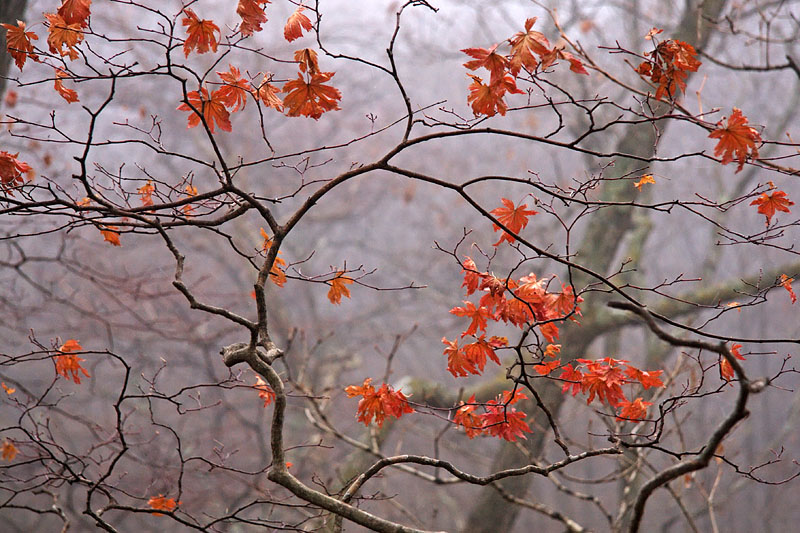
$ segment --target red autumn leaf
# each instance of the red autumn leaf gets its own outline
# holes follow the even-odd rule
[[[542,334],[549,343],[554,343],[559,337],[559,331],[557,325],[553,322],[547,322],[539,325],[539,329]]]
[[[84,38],[80,23],[67,24],[61,15],[52,13],[44,13],[49,23],[47,43],[48,42],[50,52],[62,56],[67,56],[72,60],[79,58],[79,53],[75,48]]]
[[[461,336],[471,335],[476,333],[478,329],[485,332],[487,325],[487,319],[490,318],[488,309],[483,306],[476,308],[472,302],[464,301],[465,307],[455,307],[450,310],[450,313],[460,317],[466,317],[471,319],[471,323],[465,332]]]
[[[155,510],[166,511],[170,512],[175,510],[180,503],[181,502],[176,502],[174,498],[166,498],[163,494],[159,494],[158,496],[152,497],[148,500],[148,504],[151,508]],[[156,516],[164,516],[160,513],[152,513]]]
[[[79,98],[77,93],[75,90],[69,89],[63,86],[63,79],[70,77],[67,73],[56,67],[55,74],[54,88],[60,95],[63,98],[69,103],[78,102]]]
[[[473,394],[466,403],[462,402],[457,408],[453,418],[453,422],[458,425],[463,427],[467,436],[471,439],[479,435],[483,434],[483,423],[481,415],[474,413],[478,406],[474,405],[476,396]]]
[[[88,19],[90,15],[90,10],[91,0],[64,0],[57,13],[64,19],[67,24],[78,24],[83,28],[88,26]]]
[[[53,356],[56,373],[68,379],[72,379],[77,384],[81,383],[80,372],[86,377],[90,377],[90,373],[79,364],[85,360],[70,352],[79,351],[83,349],[80,345],[77,340],[69,339],[59,349],[62,355],[57,355]]]
[[[480,77],[469,74],[473,81],[469,87],[470,92],[467,98],[468,102],[471,106],[475,116],[484,115],[489,116],[493,116],[498,113],[504,116],[507,110],[507,105],[503,99],[506,93],[521,94],[525,93],[517,88],[514,79],[511,75],[506,75],[493,82],[488,85],[484,85]]]
[[[619,406],[621,409],[617,417],[620,420],[625,420],[636,421],[644,419],[647,413],[647,407],[653,404],[650,402],[645,402],[640,396],[631,402],[625,401],[620,402]]]
[[[477,371],[472,373],[478,374],[483,371],[487,361],[487,357],[499,365],[500,361],[495,352],[494,348],[490,342],[486,340],[485,335],[481,335],[476,341],[470,344],[463,346],[462,350],[467,360],[473,364]]]
[[[105,242],[107,242],[114,246],[121,246],[119,228],[113,225],[107,225],[99,227],[100,231],[103,236]]]
[[[155,187],[153,185],[151,180],[148,180],[144,186],[137,188],[137,193],[141,196],[141,200],[142,206],[152,206],[154,203],[152,199],[152,195],[155,191]]]
[[[309,31],[313,28],[313,24],[307,16],[301,12],[305,11],[305,7],[301,5],[295,11],[288,19],[284,29],[284,36],[287,41],[291,42],[303,36],[303,29]]]
[[[519,438],[526,439],[524,433],[530,433],[531,429],[525,421],[526,414],[509,406],[526,397],[520,393],[513,394],[509,391],[505,391],[498,399],[487,402],[486,411],[481,417],[483,430],[490,435],[499,437],[512,442]]]
[[[641,192],[643,185],[648,184],[655,184],[656,182],[652,175],[647,174],[642,176],[639,180],[634,183],[635,188]]]
[[[447,370],[455,377],[464,377],[470,374],[479,374],[473,361],[470,360],[458,345],[458,340],[449,341],[443,336],[442,341],[445,345],[443,354],[447,356]]]
[[[791,303],[794,304],[797,299],[795,294],[791,285],[795,278],[791,278],[784,274],[781,275],[779,282],[782,287],[787,290],[790,295]]]
[[[10,193],[10,189],[25,184],[21,174],[26,174],[32,172],[32,167],[26,163],[17,159],[18,153],[11,154],[5,151],[0,151],[0,187],[5,191]]]
[[[572,286],[566,284],[562,284],[562,292],[556,296],[552,303],[552,308],[561,316],[565,316],[574,311],[574,315],[582,316],[580,308],[578,304],[583,301],[583,298],[579,296],[576,298],[573,291]],[[572,319],[577,322],[573,315]]]
[[[232,113],[245,108],[247,100],[247,96],[251,93],[252,89],[250,82],[241,77],[239,69],[229,64],[229,72],[216,72],[225,84],[216,91],[220,101],[227,107],[233,107]]]
[[[789,206],[794,205],[794,202],[789,200],[789,199],[784,191],[779,190],[769,195],[763,193],[756,199],[751,202],[750,205],[758,205],[758,213],[764,214],[766,218],[766,224],[769,225],[772,216],[778,211],[789,213],[791,212]]]
[[[183,48],[186,58],[192,50],[196,49],[198,54],[202,54],[211,51],[216,52],[218,47],[218,38],[214,35],[221,33],[219,28],[212,20],[201,20],[191,8],[186,8],[182,11],[185,15],[181,22],[186,27],[187,35]]]
[[[6,40],[8,53],[15,61],[16,65],[21,71],[28,57],[35,61],[39,61],[38,55],[34,53],[34,47],[31,41],[38,40],[38,36],[33,32],[26,32],[26,23],[18,20],[16,25],[2,23],[0,25],[7,29]]]
[[[368,426],[374,417],[377,426],[381,428],[387,415],[398,418],[405,414],[415,412],[408,402],[407,397],[400,391],[395,391],[385,383],[376,391],[371,384],[371,378],[366,378],[362,386],[351,385],[345,388],[348,398],[362,396],[357,408],[358,420]]]
[[[509,230],[517,234],[527,225],[529,216],[537,214],[535,210],[528,210],[526,204],[521,204],[515,207],[512,201],[506,198],[502,198],[503,207],[496,208],[490,212],[497,218],[497,220]],[[494,246],[501,244],[504,240],[513,243],[516,239],[511,235],[504,231],[500,239]],[[497,224],[493,224],[494,232],[502,229]]]
[[[294,60],[298,62],[300,71],[304,73],[314,74],[320,72],[317,53],[313,49],[305,48],[306,49],[297,50],[294,54]]]
[[[544,351],[544,357],[549,357],[556,358],[561,351],[561,344],[549,344]]]
[[[11,395],[15,393],[16,389],[12,387],[7,386],[5,382],[0,382],[0,387],[5,391],[7,395]]]
[[[726,358],[722,357],[720,359],[720,369],[721,377],[726,381],[730,381],[734,376],[735,371],[734,371],[733,367]],[[730,352],[737,360],[747,360],[740,352],[742,345],[737,343],[730,346]]]
[[[523,67],[532,72],[535,70],[539,62],[534,55],[542,56],[546,54],[550,51],[550,44],[546,37],[540,32],[532,30],[532,28],[538,18],[535,17],[526,19],[524,32],[519,32],[512,37],[509,41],[511,45],[511,57],[509,65],[510,71],[513,76],[517,75]]]
[[[725,165],[735,160],[739,163],[736,172],[741,171],[748,156],[754,159],[758,157],[758,145],[762,142],[759,132],[748,125],[748,120],[738,108],[734,108],[731,114],[727,119],[727,125],[723,128],[719,122],[716,129],[710,133],[708,137],[719,139],[714,151],[714,155],[721,158],[721,163]]]
[[[253,386],[258,392],[258,397],[265,401],[263,407],[266,407],[270,404],[275,400],[276,395],[274,391],[261,377],[262,376],[257,376],[257,381]]]
[[[270,278],[273,283],[279,287],[283,287],[287,280],[284,269],[286,264],[284,260],[280,256],[283,252],[279,250],[270,272]],[[268,252],[272,244],[272,240],[263,228],[260,228],[260,233],[264,240],[262,245],[262,249],[265,254]]]
[[[484,275],[477,270],[477,266],[471,258],[467,256],[463,262],[462,271],[464,274],[464,281],[461,286],[467,288],[467,296],[473,294],[478,288]]]
[[[685,93],[688,72],[696,72],[702,63],[696,59],[697,53],[690,44],[677,40],[667,40],[658,44],[655,50],[644,54],[652,59],[642,62],[636,70],[640,75],[647,76],[658,86],[655,97],[660,99],[665,96],[674,97],[679,90]]]
[[[470,70],[476,70],[479,68],[486,68],[491,74],[490,81],[490,85],[503,78],[509,66],[509,61],[506,57],[499,54],[496,51],[499,45],[495,44],[491,49],[475,48],[462,49],[461,51],[474,58],[473,60],[466,62],[463,66]]]
[[[558,359],[550,361],[538,363],[534,364],[534,369],[538,374],[543,376],[548,375],[559,366],[562,362]]]
[[[300,73],[297,79],[287,81],[281,92],[287,93],[283,103],[286,107],[288,116],[306,116],[318,120],[322,114],[328,111],[341,109],[337,105],[341,97],[340,91],[332,86],[323,84],[335,75],[331,72],[321,72],[312,74],[308,83]]]
[[[350,298],[350,292],[346,285],[352,284],[354,279],[344,276],[344,271],[337,271],[336,275],[333,279],[329,281],[330,287],[327,296],[330,302],[337,305],[341,303],[342,297]]]
[[[188,121],[187,128],[192,128],[201,124],[201,119],[198,113],[202,113],[208,128],[212,134],[215,130],[215,123],[224,131],[231,132],[232,128],[230,121],[230,115],[221,96],[219,91],[214,91],[210,97],[207,90],[204,86],[200,91],[192,91],[187,94],[188,101],[194,107],[194,111],[186,102],[182,104],[175,109],[185,111],[191,111]]]
[[[581,371],[569,364],[564,367],[559,379],[564,381],[562,388],[562,393],[564,393],[571,389],[572,389],[572,395],[575,396],[581,391],[581,384],[583,377],[583,375]]]
[[[257,96],[264,104],[281,112],[283,111],[283,102],[277,94],[281,92],[280,88],[270,84],[271,76],[266,73],[263,79],[257,90]]]
[[[588,393],[587,404],[591,403],[596,396],[600,402],[606,401],[613,407],[618,406],[625,398],[621,386],[627,382],[619,364],[623,362],[608,357],[602,360],[597,361],[578,359],[579,362],[586,365],[586,369],[581,379],[581,393]]]
[[[267,22],[267,18],[264,11],[262,4],[272,3],[268,0],[239,0],[236,12],[242,18],[242,22],[240,26],[240,32],[243,37],[247,37],[251,35],[255,32],[261,31],[261,24]]]
[[[652,371],[642,371],[628,364],[624,373],[631,379],[637,381],[646,389],[653,387],[665,387],[660,377],[664,370]]]
[[[3,460],[11,462],[15,458],[18,453],[18,450],[14,444],[8,439],[4,439],[2,445],[2,450],[1,455]]]

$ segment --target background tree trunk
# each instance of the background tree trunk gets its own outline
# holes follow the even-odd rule
[[[18,20],[23,20],[27,5],[27,0],[2,0],[0,3],[0,22],[5,23],[14,24]],[[11,56],[8,54],[6,44],[6,30],[3,28],[0,32],[0,97],[4,94],[6,86],[6,81],[11,63]]]

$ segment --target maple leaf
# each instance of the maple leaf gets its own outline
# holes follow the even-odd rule
[[[7,386],[4,382],[0,382],[0,387],[5,391],[7,395],[11,395],[15,393],[16,389],[12,387]]]
[[[462,266],[462,271],[464,274],[464,281],[461,286],[467,288],[467,296],[473,294],[478,288],[484,275],[478,271],[475,262],[470,257],[466,256]]]
[[[559,366],[562,362],[558,359],[550,361],[538,363],[534,364],[534,369],[538,374],[543,376],[548,375]]]
[[[468,438],[472,439],[476,436],[483,434],[483,422],[481,416],[474,413],[477,407],[475,404],[475,395],[473,394],[466,403],[461,401],[453,417],[453,421],[455,424],[463,427]]]
[[[56,373],[68,379],[72,379],[77,384],[81,383],[80,372],[86,377],[91,377],[87,370],[83,368],[80,363],[85,360],[70,352],[79,351],[83,349],[76,339],[68,339],[59,349],[62,355],[53,356]]]
[[[470,92],[467,98],[468,102],[471,106],[475,116],[484,115],[489,116],[493,116],[499,112],[503,117],[508,109],[507,105],[503,99],[506,93],[523,94],[524,92],[518,89],[512,75],[506,75],[493,82],[488,85],[484,85],[480,77],[469,74],[473,81],[469,87]]]
[[[530,433],[531,429],[525,421],[526,415],[524,412],[518,411],[510,405],[526,397],[520,393],[515,394],[509,391],[505,391],[498,399],[488,402],[486,408],[487,412],[481,416],[483,430],[492,436],[497,436],[509,441],[513,442],[518,438],[526,439],[524,433]]]
[[[7,50],[9,54],[14,60],[17,66],[21,71],[28,57],[35,61],[39,61],[38,55],[34,53],[34,47],[31,41],[38,40],[38,36],[33,32],[26,32],[26,23],[17,19],[17,25],[7,24],[1,24],[7,31],[6,38]]]
[[[732,366],[726,358],[720,356],[720,373],[722,378],[726,381],[730,381],[734,376],[735,372]],[[730,346],[730,352],[737,360],[747,360],[740,352],[742,345],[737,343]]]
[[[488,309],[483,306],[476,307],[472,302],[464,301],[465,307],[455,307],[450,310],[450,313],[460,317],[467,317],[471,319],[471,323],[465,332],[463,332],[461,336],[471,335],[477,332],[478,329],[485,332],[487,325],[487,319],[490,318]]]
[[[642,176],[641,176],[639,180],[634,183],[634,187],[641,191],[644,184],[656,184],[655,180],[651,174],[647,174]]]
[[[583,375],[581,371],[567,363],[558,379],[565,381],[562,387],[562,393],[564,393],[571,389],[572,389],[572,395],[575,396],[581,391],[581,382],[583,378]]]
[[[307,48],[298,50],[294,53],[294,60],[298,62],[300,71],[304,73],[314,74],[320,72],[317,56],[317,54],[314,50]]]
[[[23,173],[27,174],[32,172],[32,168],[28,164],[17,159],[18,153],[12,154],[5,151],[0,151],[0,187],[7,192],[12,192],[8,189],[23,185],[24,181],[22,177]]]
[[[206,124],[210,132],[214,134],[215,128],[215,123],[224,131],[231,132],[232,128],[230,121],[230,115],[226,108],[219,91],[215,91],[209,96],[207,89],[203,86],[200,91],[192,91],[187,94],[187,99],[194,110],[186,103],[180,105],[175,109],[185,111],[192,111],[188,119],[187,129],[195,127],[201,124],[201,119],[198,113],[202,113]]]
[[[644,388],[644,389],[648,389],[652,387],[665,387],[660,377],[664,370],[652,371],[642,371],[628,364],[625,371],[626,376],[633,380],[639,381]]]
[[[443,336],[442,341],[445,345],[443,354],[447,356],[447,370],[455,377],[464,377],[470,374],[477,374],[478,372],[474,364],[458,346],[458,340],[449,341]]]
[[[3,460],[11,462],[15,458],[18,453],[18,450],[14,444],[8,439],[4,439],[2,445],[2,450],[1,455]]]
[[[622,369],[618,364],[622,362],[608,357],[600,361],[595,361],[580,359],[578,361],[585,364],[587,368],[581,379],[581,392],[589,394],[587,404],[591,403],[596,396],[600,402],[606,401],[613,407],[618,406],[625,398],[620,386],[626,382]]]
[[[463,350],[465,354],[475,365],[479,371],[483,371],[487,358],[490,359],[499,365],[500,361],[496,354],[494,341],[495,337],[488,341],[486,340],[485,335],[481,335],[475,342],[464,346]]]
[[[114,246],[121,246],[119,229],[118,226],[110,225],[106,225],[104,226],[100,226],[100,231],[103,236],[105,242],[107,242]]]
[[[285,273],[285,261],[280,256],[283,252],[279,250],[270,272],[270,278],[273,283],[280,287],[283,287],[287,280]],[[264,240],[262,247],[263,252],[267,254],[272,244],[272,240],[263,228],[260,228],[260,233]]]
[[[252,87],[248,81],[241,77],[239,69],[229,64],[229,72],[217,72],[218,76],[226,83],[216,91],[220,101],[227,107],[233,107],[232,113],[245,108],[248,94],[252,92]]]
[[[261,31],[261,24],[267,22],[267,18],[264,11],[262,4],[272,3],[268,0],[239,0],[236,12],[242,18],[242,22],[240,26],[240,32],[243,37],[247,37],[251,35],[255,32]]]
[[[405,414],[414,412],[410,405],[406,396],[400,391],[394,391],[393,388],[384,383],[377,391],[371,384],[371,378],[366,378],[362,386],[352,385],[344,388],[348,398],[362,396],[357,408],[358,420],[368,426],[374,417],[377,426],[381,428],[387,415],[398,418]]]
[[[63,79],[70,76],[60,68],[55,68],[55,75],[54,88],[60,95],[63,98],[69,103],[78,102],[79,98],[77,93],[75,90],[69,89],[63,86]]]
[[[791,303],[794,304],[797,299],[795,294],[791,285],[795,278],[791,278],[782,273],[780,278],[779,283],[783,288],[787,290],[790,295]]]
[[[551,307],[561,316],[565,316],[573,312],[574,309],[574,315],[582,316],[580,308],[578,304],[584,301],[581,296],[575,296],[571,285],[563,284],[562,282],[562,292],[556,296],[552,301]],[[577,321],[573,315],[572,320]]]
[[[271,84],[271,75],[265,74],[263,79],[257,90],[257,96],[264,104],[281,112],[283,111],[283,103],[278,94],[282,91],[278,87]]]
[[[640,75],[649,76],[651,81],[658,85],[655,96],[658,100],[665,96],[674,97],[678,90],[685,92],[686,85],[685,81],[688,76],[688,72],[696,72],[702,63],[696,59],[697,53],[690,44],[677,40],[665,40],[657,45],[656,50],[644,54],[652,59],[643,62],[635,69]]]
[[[263,407],[266,407],[275,400],[276,396],[274,390],[260,377],[262,376],[257,376],[256,384],[252,387],[258,391],[258,397],[265,401]]]
[[[751,202],[750,205],[758,205],[758,213],[764,214],[766,218],[767,227],[776,211],[780,211],[790,213],[789,206],[794,205],[794,202],[789,200],[789,199],[784,191],[779,190],[769,195],[763,193],[756,199]]]
[[[44,13],[49,23],[47,42],[51,53],[58,54],[63,57],[67,56],[72,60],[79,58],[79,53],[75,48],[84,38],[80,23],[68,24],[61,15],[52,13]]]
[[[721,162],[724,166],[736,159],[739,163],[736,173],[742,170],[745,161],[748,155],[753,159],[758,157],[758,145],[762,142],[759,133],[753,128],[748,125],[748,120],[738,108],[734,108],[731,114],[727,119],[726,127],[721,127],[722,121],[717,124],[718,127],[709,134],[709,138],[720,139],[714,150],[714,155],[721,158]]]
[[[523,67],[532,72],[535,70],[539,63],[534,54],[543,56],[550,51],[550,44],[546,37],[540,32],[532,30],[532,28],[538,18],[535,17],[526,19],[524,32],[519,32],[512,37],[509,41],[511,45],[511,58],[509,64],[509,70],[513,76],[517,76],[520,71]]]
[[[503,207],[497,208],[489,212],[496,217],[499,222],[509,230],[517,234],[527,226],[529,216],[537,214],[535,210],[528,210],[526,204],[521,204],[515,207],[513,202],[506,198],[502,198]],[[501,244],[504,240],[513,243],[516,239],[511,235],[504,231],[500,239],[494,246]],[[493,224],[494,232],[502,229],[499,225]]]
[[[88,26],[88,19],[90,15],[90,10],[91,0],[64,0],[58,10],[58,14],[64,19],[67,24],[78,24],[83,28]]]
[[[491,72],[490,85],[499,80],[503,79],[509,66],[509,60],[496,52],[499,45],[496,45],[488,49],[480,48],[474,48],[462,49],[461,51],[476,59],[466,62],[463,66],[470,70],[476,70],[479,68],[485,68]]]
[[[644,419],[647,413],[647,407],[653,403],[644,401],[641,397],[637,397],[634,401],[630,402],[624,400],[620,402],[619,406],[621,409],[617,417],[618,420],[638,421]]]
[[[159,494],[157,497],[152,497],[148,500],[148,504],[153,510],[167,511],[169,512],[174,511],[181,502],[176,502],[174,498],[166,498],[163,494]],[[163,516],[162,513],[153,513],[153,515],[158,516]]]
[[[141,200],[142,206],[152,206],[154,203],[152,199],[152,195],[155,191],[155,187],[153,185],[151,180],[147,180],[146,184],[141,187],[137,189],[137,193],[141,196]]]
[[[216,52],[218,47],[218,41],[215,35],[221,33],[219,28],[212,20],[201,20],[191,8],[186,8],[182,11],[185,15],[181,22],[185,26],[187,26],[186,31],[188,36],[184,43],[183,49],[187,59],[189,54],[194,48],[199,55],[210,51]]]
[[[331,72],[321,72],[311,74],[311,79],[307,82],[300,73],[297,79],[287,81],[281,91],[287,93],[283,103],[287,109],[287,115],[291,117],[298,116],[306,116],[318,120],[322,114],[328,111],[340,109],[337,104],[341,97],[340,91],[332,86],[323,84],[335,75]]]
[[[313,24],[307,16],[302,13],[305,9],[301,4],[288,19],[284,28],[284,36],[287,41],[291,42],[303,36],[303,29],[309,31],[313,28]]]
[[[549,344],[544,351],[544,357],[550,357],[555,358],[561,351],[561,344]]]
[[[354,283],[351,278],[344,276],[344,271],[337,271],[336,275],[330,282],[330,287],[327,296],[331,303],[336,305],[340,304],[343,296],[349,298],[350,298],[350,293],[346,285]]]

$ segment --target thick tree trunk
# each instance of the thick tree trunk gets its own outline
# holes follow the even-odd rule
[[[617,257],[625,237],[634,227],[632,217],[634,209],[603,209],[595,214],[575,260],[601,274],[608,273]],[[493,533],[511,531],[521,508],[504,500],[497,491],[487,488],[471,510],[465,533]],[[710,21],[716,20],[724,8],[725,0],[698,0],[689,3],[674,37],[702,48],[709,40]],[[649,158],[654,154],[655,142],[651,125],[643,124],[629,128],[619,142],[617,151]],[[566,330],[560,340],[568,357],[581,357],[596,337],[587,335],[579,327]],[[636,192],[629,182],[621,180],[606,182],[602,200],[622,202],[632,201]],[[493,470],[516,467],[528,462],[514,445],[504,443],[494,460]],[[556,415],[564,399],[557,386],[545,386],[539,392],[548,408]],[[531,476],[521,476],[502,481],[502,486],[511,493],[522,496],[527,493],[532,480]],[[604,301],[596,295],[583,306],[586,319],[604,314]],[[641,162],[622,158],[616,160],[614,169],[617,176],[622,176],[642,166]],[[540,434],[523,442],[533,457],[540,455],[546,439]],[[536,427],[547,427],[546,418],[532,405],[527,405],[527,412],[535,413]],[[572,280],[578,289],[595,280],[584,275],[575,275]],[[595,336],[602,336],[602,331],[595,330]],[[655,108],[656,114],[666,109]]]
[[[27,0],[0,0],[0,23],[15,24],[17,20],[24,20],[24,17],[27,5]],[[6,32],[4,28],[0,28],[0,96],[4,95],[9,70],[11,63],[11,56],[7,53],[6,38]]]

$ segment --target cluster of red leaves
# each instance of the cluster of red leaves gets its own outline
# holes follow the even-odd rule
[[[258,391],[258,397],[265,401],[263,407],[267,408],[266,407],[272,403],[275,399],[276,395],[274,391],[261,377],[262,376],[257,376],[256,384],[252,387]]]
[[[201,115],[205,119],[205,123],[211,133],[215,132],[215,124],[224,131],[231,132],[232,128],[230,121],[230,114],[226,108],[225,102],[229,100],[224,99],[220,89],[216,90],[210,96],[206,87],[201,87],[200,91],[192,91],[187,94],[188,103],[183,103],[176,108],[179,110],[192,112],[188,118],[188,128],[192,128],[201,124]]]
[[[749,204],[758,206],[758,213],[765,215],[766,219],[765,223],[768,227],[772,217],[776,211],[780,211],[790,213],[789,207],[795,204],[790,200],[784,191],[779,190],[768,195],[763,193]]]
[[[640,75],[648,77],[657,86],[655,98],[660,99],[666,96],[671,98],[675,97],[678,91],[685,92],[688,72],[696,72],[702,63],[696,59],[697,53],[691,45],[682,41],[669,39],[658,43],[653,51],[644,54],[650,58],[639,65],[636,70]],[[655,33],[652,29],[647,38],[651,39]]]
[[[481,374],[486,366],[487,358],[499,365],[500,361],[496,354],[495,349],[507,346],[508,340],[504,337],[493,336],[487,340],[485,335],[481,335],[475,342],[459,347],[457,339],[449,342],[444,336],[441,341],[445,344],[444,354],[448,359],[448,371],[455,377],[463,377],[472,374]]]
[[[276,286],[283,287],[287,280],[284,269],[286,265],[285,260],[279,256],[283,253],[279,250],[277,255],[270,271],[270,279]],[[263,228],[260,228],[260,233],[264,240],[262,246],[263,254],[267,254],[272,245],[272,239]]]
[[[57,350],[62,353],[53,357],[56,373],[68,379],[72,379],[77,384],[81,384],[81,373],[86,377],[91,377],[87,370],[83,368],[80,363],[85,360],[70,352],[82,351],[83,349],[77,340],[69,339]]]
[[[483,404],[476,403],[474,394],[467,402],[462,402],[456,409],[453,420],[456,425],[463,427],[467,436],[471,439],[477,436],[484,435],[499,437],[512,442],[519,438],[526,439],[525,434],[531,432],[529,425],[525,422],[526,414],[511,406],[519,401],[528,398],[521,392],[505,391],[495,399]],[[476,412],[482,404],[484,412],[480,413]]]
[[[577,359],[574,363],[564,364],[559,379],[563,380],[562,393],[571,390],[573,397],[580,393],[588,395],[587,404],[591,403],[595,398],[599,401],[619,410],[617,415],[618,419],[641,420],[646,416],[646,409],[651,403],[640,398],[630,401],[625,397],[622,386],[628,384],[639,384],[646,390],[652,387],[665,387],[660,377],[663,371],[643,371],[633,366],[627,361],[607,357],[600,360]]]
[[[377,427],[382,427],[384,421],[387,416],[399,418],[404,414],[415,412],[408,402],[407,398],[400,390],[396,390],[384,383],[377,391],[371,384],[371,378],[366,378],[362,386],[352,385],[344,388],[348,398],[362,396],[357,407],[358,420],[368,426],[374,417]]]
[[[163,494],[159,494],[158,496],[152,497],[148,500],[148,504],[152,509],[157,510],[170,512],[174,511],[181,502],[176,502],[174,498],[166,498]],[[162,513],[153,513],[153,515],[158,516],[163,516]]]
[[[474,59],[463,65],[470,70],[484,68],[490,72],[489,84],[484,84],[482,78],[468,73],[474,82],[469,87],[468,102],[471,106],[475,115],[493,116],[498,113],[504,116],[508,108],[504,98],[506,94],[525,94],[516,85],[516,80],[523,69],[532,74],[538,68],[543,70],[554,64],[559,58],[569,61],[571,71],[589,75],[580,60],[560,47],[552,47],[546,37],[541,32],[531,30],[536,21],[535,17],[526,20],[523,31],[517,33],[506,41],[510,46],[510,52],[506,55],[497,52],[499,44],[487,48],[469,48],[460,50]]]
[[[84,38],[83,29],[88,27],[88,21],[90,14],[91,0],[64,0],[56,13],[44,13],[49,25],[47,40],[50,52],[74,60],[80,56],[75,48]]]
[[[721,378],[729,382],[734,376],[734,370],[732,366],[726,358],[720,356],[720,361],[719,365]],[[745,357],[740,352],[742,345],[737,343],[732,345],[729,352],[738,360],[745,360]]]
[[[738,108],[734,108],[731,114],[727,119],[727,124],[722,128],[722,120],[717,124],[717,128],[710,133],[708,137],[719,139],[714,152],[715,156],[721,157],[721,163],[725,165],[735,160],[739,163],[736,172],[741,171],[748,156],[758,158],[758,146],[762,141],[759,132],[747,124],[748,120]]]
[[[9,194],[13,194],[10,189],[25,184],[21,174],[28,174],[32,173],[32,167],[26,163],[17,159],[18,153],[12,154],[5,151],[0,151],[0,187]]]
[[[325,83],[334,76],[334,72],[320,72],[316,51],[306,48],[295,52],[294,58],[298,63],[300,71],[297,78],[287,81],[283,87],[282,92],[288,93],[283,102],[287,109],[287,116],[307,116],[318,120],[324,112],[339,109],[338,104],[341,98],[341,94],[339,90]]]

